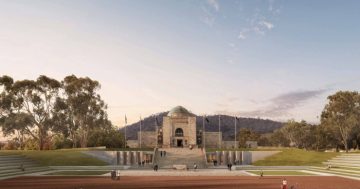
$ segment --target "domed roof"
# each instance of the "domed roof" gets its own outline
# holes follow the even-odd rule
[[[181,106],[177,106],[173,108],[169,111],[169,112],[167,116],[172,117],[186,117],[195,116],[195,115],[191,113],[185,108]]]

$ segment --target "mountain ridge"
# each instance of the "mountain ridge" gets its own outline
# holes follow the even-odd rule
[[[267,119],[253,118],[238,117],[237,122],[237,132],[242,128],[246,128],[251,129],[256,132],[263,134],[264,133],[268,133],[272,132],[277,129],[282,127],[284,124],[283,122],[275,121]],[[235,129],[234,122],[235,121],[233,116],[224,115],[220,115],[221,124],[220,128],[223,133],[223,140],[234,140],[234,133]],[[156,131],[156,123],[160,128],[162,125],[163,117],[167,115],[169,111],[163,112],[151,115],[147,117],[142,120],[142,131]],[[205,132],[218,132],[219,129],[218,122],[219,115],[210,115],[206,116],[209,122],[205,121]],[[140,131],[140,121],[126,126],[126,130],[127,140],[137,140],[137,132]],[[196,124],[198,129],[202,129],[203,125],[203,120],[202,116],[196,116]],[[124,133],[124,127],[118,130]]]

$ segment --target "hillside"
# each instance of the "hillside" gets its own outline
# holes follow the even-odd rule
[[[267,133],[271,132],[276,129],[282,127],[283,123],[275,121],[264,119],[248,118],[239,118],[237,124],[237,129],[244,128],[248,128],[253,130],[259,133]],[[234,117],[229,116],[225,115],[221,115],[221,131],[223,132],[223,136],[224,140],[233,140],[234,134]],[[167,115],[168,112],[163,112],[158,114],[147,117],[142,121],[142,131],[155,131],[156,127],[155,118],[156,116],[158,120],[158,125],[161,126],[162,124],[163,116]],[[205,122],[205,130],[209,132],[210,131],[218,131],[219,127],[218,126],[218,115],[207,116],[210,123]],[[136,133],[140,130],[140,126],[139,122],[137,122],[127,126],[127,139],[132,140],[137,139]],[[197,115],[197,128],[202,129],[202,117]],[[122,132],[124,128],[120,129]]]

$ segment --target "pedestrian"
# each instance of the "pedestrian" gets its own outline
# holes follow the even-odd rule
[[[264,177],[263,176],[263,170],[261,170],[260,174],[260,178]]]
[[[229,162],[227,165],[228,171],[229,169]]]
[[[195,162],[193,167],[194,169],[195,172],[197,169],[197,164]]]
[[[232,168],[232,164],[230,162],[229,166],[229,170],[230,172]]]
[[[282,189],[287,189],[287,180],[284,178],[282,182]]]
[[[163,154],[163,151],[160,151],[160,155],[162,158]]]
[[[158,171],[158,165],[156,163],[154,166],[154,171]]]
[[[25,168],[22,162],[20,165],[20,167],[21,171],[25,171]]]

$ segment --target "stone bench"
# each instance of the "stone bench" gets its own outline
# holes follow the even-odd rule
[[[187,165],[173,165],[173,169],[176,170],[187,170]]]

